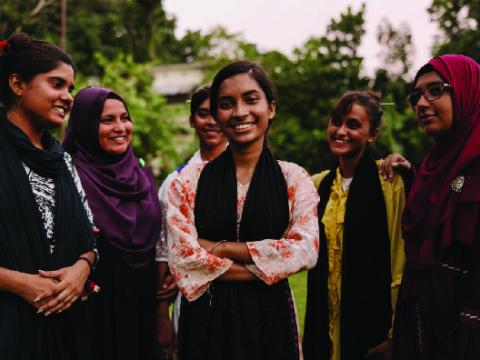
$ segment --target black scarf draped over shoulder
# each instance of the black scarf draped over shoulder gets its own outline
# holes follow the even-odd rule
[[[183,301],[181,310],[178,351],[179,359],[212,360],[240,360],[244,359],[255,360],[273,359],[284,360],[297,360],[299,356],[298,341],[293,305],[287,279],[270,286],[260,281],[244,282],[213,282],[210,286],[209,291],[193,302]],[[273,157],[269,149],[265,146],[255,169],[247,194],[243,210],[238,239],[242,242],[281,238],[289,224],[289,211],[287,185],[279,164]],[[236,170],[232,155],[231,149],[227,148],[220,156],[205,166],[198,183],[195,204],[195,223],[199,237],[214,241],[237,241],[237,187]]]
[[[93,249],[94,239],[86,213],[72,177],[65,163],[63,150],[58,142],[47,131],[42,139],[45,150],[36,149],[23,132],[8,121],[4,110],[0,108],[0,267],[31,274],[37,274],[39,270],[53,270],[72,265],[81,254]],[[36,314],[36,309],[14,293],[0,291],[0,360],[31,360],[40,358],[57,359],[88,359],[90,354],[89,332],[85,314],[85,305],[78,302],[62,314],[53,314],[47,317]],[[22,162],[38,174],[55,180],[55,251],[52,256],[49,252],[49,244],[38,207],[29,181]]]
[[[349,190],[344,221],[343,249],[341,270],[342,272],[340,309],[340,359],[345,360],[361,360],[370,348],[379,344],[388,338],[388,333],[391,326],[392,313],[390,288],[391,282],[390,247],[385,201],[376,164],[366,150],[359,163]],[[315,268],[309,271],[308,278],[307,308],[306,312],[303,345],[305,360],[330,360],[332,346],[329,335],[328,272],[328,258],[327,241],[322,220],[331,192],[331,187],[336,177],[336,167],[334,167],[322,181],[318,189],[320,200],[318,208],[320,232],[320,242],[319,259]]]
[[[250,184],[242,216],[240,227],[239,241],[243,242],[260,240],[268,238],[273,239],[281,238],[289,222],[289,212],[287,186],[282,170],[266,146],[260,157]],[[215,241],[225,240],[232,241],[237,241],[237,183],[235,166],[230,147],[221,156],[206,165],[199,179],[195,204],[195,222],[199,237]]]

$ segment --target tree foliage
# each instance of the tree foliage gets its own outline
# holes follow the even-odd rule
[[[428,10],[433,21],[437,23],[441,31],[441,36],[437,39],[437,43],[434,47],[434,55],[446,53],[461,53],[472,57],[478,62],[480,59],[480,38],[478,35],[478,29],[480,22],[480,2],[477,0],[432,0],[432,3]]]
[[[365,32],[365,4],[355,10],[350,7],[330,21],[323,34],[309,39],[288,56],[278,51],[263,52],[238,33],[232,33],[220,26],[205,32],[192,29],[180,38],[175,35],[176,21],[174,17],[166,13],[161,0],[68,0],[68,48],[80,70],[78,87],[94,82],[114,89],[127,99],[134,121],[136,134],[134,144],[136,152],[156,165],[157,173],[165,173],[172,169],[185,155],[178,145],[185,140],[176,136],[185,132],[172,120],[185,112],[186,106],[173,107],[151,90],[152,78],[148,70],[152,64],[201,62],[207,65],[205,83],[209,82],[220,67],[234,60],[247,59],[260,63],[272,78],[278,92],[277,115],[269,135],[272,147],[279,158],[299,163],[312,172],[329,167],[332,161],[325,134],[329,112],[338,98],[347,91],[373,89],[381,95],[385,111],[385,122],[377,150],[382,154],[397,150],[416,162],[420,161],[429,143],[419,130],[413,113],[404,100],[410,88],[409,79],[414,53],[411,30],[405,23],[397,27],[384,18],[377,29],[377,40],[383,49],[379,55],[383,63],[371,79],[362,73],[363,58],[357,53]],[[480,20],[480,2],[471,0],[432,0],[429,12],[441,31],[434,49],[435,53],[454,52],[467,54],[480,61],[480,39],[478,35],[478,24]],[[60,33],[60,0],[3,0],[0,4],[0,35],[3,39],[15,31],[25,31],[35,36],[58,44]]]
[[[332,19],[323,36],[310,38],[302,47],[295,49],[293,59],[283,58],[277,54],[269,54],[267,70],[269,69],[277,87],[279,98],[278,115],[271,132],[271,143],[277,155],[281,158],[300,163],[311,171],[317,171],[327,167],[333,162],[326,141],[325,132],[328,122],[328,114],[338,97],[348,90],[367,88],[369,82],[360,72],[363,59],[358,54],[358,49],[364,32],[364,15],[365,7],[363,6],[356,12],[349,8],[336,19]]]

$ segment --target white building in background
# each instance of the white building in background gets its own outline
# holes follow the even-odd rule
[[[151,69],[154,75],[153,90],[161,94],[166,97],[169,103],[177,103],[184,102],[189,99],[192,92],[204,84],[206,65],[202,63],[193,63],[189,64],[169,64],[157,66]]]

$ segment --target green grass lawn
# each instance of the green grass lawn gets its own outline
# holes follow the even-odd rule
[[[302,272],[300,273],[289,277],[289,283],[294,295],[297,308],[298,318],[299,322],[299,326],[302,337],[303,335],[304,319],[306,307],[306,300],[307,278],[307,272]]]

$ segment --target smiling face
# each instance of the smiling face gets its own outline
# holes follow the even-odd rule
[[[363,153],[368,142],[376,140],[379,135],[379,129],[372,130],[371,124],[366,110],[363,106],[353,103],[351,110],[348,114],[338,119],[330,119],[327,129],[327,137],[330,149],[335,156],[345,159],[359,158]]]
[[[217,113],[217,120],[220,128],[233,146],[239,145],[244,146],[257,145],[262,146],[264,138],[269,126],[275,115],[275,101],[268,103],[265,93],[254,78],[249,73],[240,73],[224,80],[219,87]]]
[[[101,147],[107,154],[120,155],[126,152],[131,143],[132,139],[133,126],[128,112],[124,104],[120,100],[114,99],[107,99],[104,104],[103,110],[101,116],[98,133],[99,133],[99,143]]]
[[[446,133],[452,128],[453,120],[453,107],[452,96],[446,87],[445,90],[438,99],[429,101],[422,95],[419,99],[414,109],[420,125],[428,135],[435,137],[440,137]],[[435,83],[444,83],[444,80],[435,72],[428,72],[418,78],[414,89],[422,91],[428,86]]]
[[[64,63],[60,63],[56,68],[46,73],[41,73],[37,75],[29,82],[24,82],[15,75],[12,75],[10,79],[10,87],[17,98],[16,107],[24,115],[35,129],[49,129],[59,127],[63,124],[65,117],[71,109],[73,101],[71,93],[74,87],[74,71],[72,67]]]
[[[208,98],[202,102],[195,112],[190,118],[190,124],[192,128],[194,128],[196,133],[199,138],[201,148],[213,148],[226,141],[224,135],[213,118],[210,112],[210,99]]]

